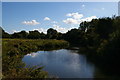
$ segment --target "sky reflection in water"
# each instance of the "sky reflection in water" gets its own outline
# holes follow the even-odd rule
[[[49,72],[50,75],[54,75],[59,77],[62,78],[93,78],[94,76],[94,65],[88,62],[87,61],[85,56],[84,55],[80,55],[76,53],[78,52],[76,50],[72,50],[62,49],[61,50],[45,51],[38,51],[38,52],[25,55],[23,59],[21,60],[26,63],[27,67],[28,65],[32,66],[37,65],[46,66],[42,69],[44,70],[48,72]]]

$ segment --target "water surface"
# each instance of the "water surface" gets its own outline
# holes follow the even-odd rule
[[[21,60],[26,63],[27,67],[28,65],[33,66],[37,65],[42,66],[44,66],[43,70],[48,72],[50,74],[48,75],[55,76],[56,76],[60,78],[93,78],[94,76],[95,66],[91,63],[87,61],[85,56],[80,54],[78,54],[77,50],[71,50],[63,49],[59,49],[61,50],[45,51],[40,51],[33,53],[25,55],[23,59]]]

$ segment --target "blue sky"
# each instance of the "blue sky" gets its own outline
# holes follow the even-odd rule
[[[118,3],[116,2],[3,2],[2,5],[2,26],[4,29],[6,31],[10,33],[11,33],[23,30],[29,31],[32,30],[38,30],[45,33],[46,32],[48,28],[53,28],[59,31],[60,32],[66,32],[72,28],[77,28],[79,27],[79,23],[83,21],[89,21],[94,18],[106,17],[110,17],[113,15],[118,15]]]

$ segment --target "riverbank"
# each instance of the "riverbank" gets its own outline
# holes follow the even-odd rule
[[[42,67],[36,69],[37,66],[33,68],[34,67],[30,68],[24,68],[25,65],[21,60],[24,55],[29,53],[31,52],[35,52],[39,50],[44,50],[59,49],[64,48],[69,46],[69,43],[67,41],[61,40],[46,40],[38,39],[34,40],[28,39],[3,39],[2,42],[2,64],[3,62],[2,66],[3,66],[2,70],[3,78],[46,78],[48,77],[48,73],[44,71],[42,71]]]

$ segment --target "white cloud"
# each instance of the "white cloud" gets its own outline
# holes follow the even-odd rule
[[[85,7],[84,3],[82,6],[83,7]]]
[[[16,33],[21,31],[13,30],[12,29],[11,33]]]
[[[48,17],[45,17],[44,20],[48,21],[52,20]]]
[[[63,20],[64,23],[69,24],[79,24],[84,21],[91,21],[93,19],[98,18],[96,16],[93,16],[89,17],[81,19],[68,18],[65,20]]]
[[[13,30],[9,32],[12,33],[10,34],[17,33],[22,31],[26,31],[28,33],[30,32],[27,30],[18,30],[20,31],[16,30]]]
[[[68,18],[62,21],[65,23],[68,24],[79,24],[84,21],[92,21],[90,20],[94,19],[98,17],[94,16],[83,18],[83,14],[79,14],[78,12],[74,13],[70,13],[66,14],[67,17],[71,17],[72,18]]]
[[[47,29],[41,28],[37,29],[32,29],[34,30],[38,30],[40,32],[47,33]]]
[[[33,58],[37,57],[39,55],[36,53],[31,53],[33,54],[28,54],[25,56],[29,56]]]
[[[64,23],[69,24],[78,24],[78,20],[72,18],[68,18],[65,20],[63,20]]]
[[[83,17],[83,14],[79,14],[78,12],[74,13],[69,13],[65,16],[71,17],[75,19],[79,19]]]
[[[54,29],[58,31],[58,32],[65,33],[69,30],[73,29],[71,28],[65,28],[58,26],[60,25],[55,25],[54,23],[53,28]]]
[[[100,8],[103,10],[105,10],[105,8]]]
[[[88,17],[86,18],[80,20],[82,21],[91,21],[92,19],[96,19],[98,17],[94,16],[90,16],[92,17]]]
[[[56,21],[51,22],[54,23],[54,24],[59,22]]]
[[[26,21],[22,22],[23,24],[30,25],[34,25],[41,24],[35,20],[31,20],[33,21]]]

